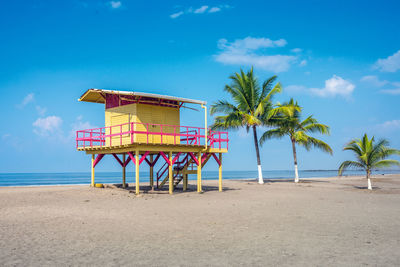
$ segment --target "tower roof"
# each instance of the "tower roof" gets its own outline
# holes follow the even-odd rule
[[[92,88],[87,90],[78,100],[80,101],[96,103],[101,103],[105,104],[105,99],[106,94],[125,96],[134,97],[139,100],[141,97],[150,98],[157,100],[162,100],[177,101],[183,103],[201,104],[206,105],[207,103],[206,101],[196,100],[178,97],[148,93],[129,91],[120,91],[100,89],[96,89]]]

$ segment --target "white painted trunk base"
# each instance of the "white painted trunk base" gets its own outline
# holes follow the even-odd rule
[[[372,190],[372,186],[370,178],[366,179],[368,180],[368,189],[371,190]]]
[[[261,165],[258,165],[258,183],[260,184],[264,184],[262,173],[262,170]]]
[[[299,182],[298,167],[296,163],[294,167],[295,167],[295,183],[298,183]]]

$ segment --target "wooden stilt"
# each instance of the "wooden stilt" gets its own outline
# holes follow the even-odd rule
[[[172,156],[172,152],[169,152],[169,166],[168,170],[169,180],[169,194],[173,194],[173,185],[174,187],[173,181],[174,183],[173,178],[173,172],[172,159],[173,161]]]
[[[188,180],[188,174],[183,174],[183,191],[186,191],[187,190]]]
[[[95,171],[94,166],[95,158],[95,154],[92,154],[91,165],[91,186],[94,187],[95,185]]]
[[[150,155],[150,186],[152,191],[154,188],[154,184],[153,173],[154,169],[153,164],[153,155]]]
[[[136,191],[136,195],[139,195],[140,190],[139,185],[139,164],[140,166],[139,161],[139,150],[136,150],[135,153],[135,169],[136,183],[136,187],[135,185]]]
[[[219,191],[222,192],[222,153],[219,153]]]
[[[202,164],[202,156],[201,152],[198,152],[198,156],[197,154],[198,159],[197,174],[197,192],[202,192],[201,174]]]
[[[126,188],[126,166],[124,165],[122,167],[122,184],[123,188]],[[125,163],[126,158],[126,154],[124,152],[123,157],[123,163]]]

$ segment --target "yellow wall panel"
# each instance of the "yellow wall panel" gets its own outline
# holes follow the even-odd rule
[[[134,121],[136,114],[136,104],[132,104],[128,105],[123,106],[106,109],[105,114],[105,125],[106,127],[118,125],[123,124],[127,124],[120,127],[121,126],[106,128],[106,135],[119,133],[123,132],[130,131],[130,122]],[[130,134],[125,134],[121,136],[113,136],[112,138],[108,137],[106,139],[106,146],[113,145],[120,145],[122,140],[122,144],[127,144],[131,143]]]
[[[177,127],[166,126],[154,125],[151,124],[174,125],[180,126],[179,109],[177,108],[166,107],[143,104],[131,104],[113,108],[110,108],[105,111],[105,127],[116,125],[133,122],[138,122],[133,124],[134,130],[147,132],[147,130],[156,134],[142,134],[136,133],[133,137],[134,142],[147,143],[161,143],[161,137],[160,133],[174,133],[175,130],[178,134],[181,128]],[[106,145],[114,145],[124,144],[129,144],[131,141],[130,133],[125,135],[110,138],[106,138]],[[116,127],[106,128],[106,134],[112,134],[130,131],[130,123],[121,127]],[[162,143],[176,144],[180,144],[180,137],[169,136],[163,135],[162,139]]]

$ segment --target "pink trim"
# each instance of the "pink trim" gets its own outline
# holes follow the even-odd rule
[[[203,164],[208,155],[208,153],[204,153],[201,158],[202,161],[202,165]]]
[[[97,165],[104,156],[106,154],[98,154],[96,158],[93,163],[93,168]]]
[[[166,136],[172,136],[176,145],[178,139],[181,145],[201,146],[205,146],[205,128],[174,125],[143,123],[133,122],[99,128],[76,131],[76,148],[97,147],[106,147],[106,139],[108,142],[107,146],[122,145],[124,136],[130,135],[130,143],[133,144],[135,139],[135,135],[141,135],[146,137],[146,143],[149,143],[149,136],[160,136],[161,144],[165,144]],[[207,138],[207,143],[209,147],[216,148],[216,146],[221,149],[225,147],[227,150],[229,141],[228,132],[219,132],[207,130],[209,132]],[[140,125],[144,126],[144,130],[139,131],[135,125]],[[151,126],[158,126],[159,131],[153,131]],[[128,131],[123,131],[124,128],[128,128]],[[130,127],[122,127],[127,125],[130,125]]]
[[[139,161],[139,166],[143,161],[143,159],[144,161],[149,153],[149,151],[146,151],[144,155],[143,154]]]
[[[152,164],[152,167],[154,167],[154,166],[160,157],[160,154],[158,154]]]
[[[198,166],[199,165],[199,161],[198,160],[192,152],[190,152],[188,153],[195,162],[197,165]]]
[[[112,154],[114,157],[119,163],[123,168],[124,164],[120,159],[115,153],[112,153]]]
[[[135,157],[131,152],[127,152],[130,158],[134,165],[135,164],[136,166],[136,162]]]
[[[172,166],[174,164],[179,157],[181,153],[180,151],[179,153],[177,153],[175,157],[174,157],[172,161]]]
[[[171,165],[171,163],[168,158],[165,154],[165,153],[161,151],[159,152],[162,157],[164,158],[168,165]]]
[[[212,153],[212,155],[216,161],[219,166],[221,166],[221,162],[217,156],[214,154],[216,153]]]
[[[165,162],[162,166],[157,173],[157,188],[158,186],[158,182],[160,178],[164,175],[167,170],[168,170],[169,166],[168,162]],[[161,175],[160,173],[161,171]]]
[[[140,158],[140,154],[139,157],[139,165],[144,161],[146,157],[149,153],[149,151],[146,151],[145,154],[143,154]],[[127,152],[129,156],[129,157],[134,164],[136,165],[136,163],[135,156],[131,153],[133,152]]]
[[[131,159],[132,158],[128,157],[125,162],[124,165],[125,168],[129,163],[131,160]]]

